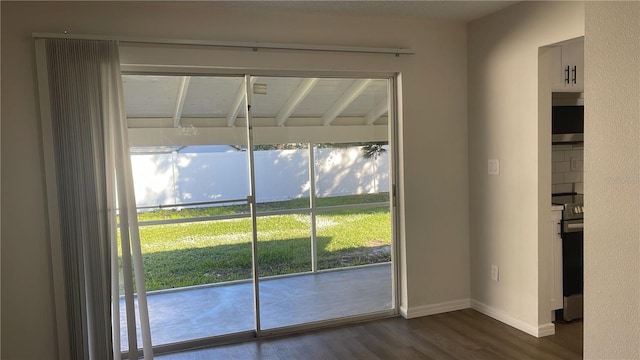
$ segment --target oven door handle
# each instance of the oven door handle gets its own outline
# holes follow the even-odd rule
[[[584,227],[584,225],[583,220],[571,220],[567,221],[563,221],[563,231],[566,232],[576,232],[583,231]]]

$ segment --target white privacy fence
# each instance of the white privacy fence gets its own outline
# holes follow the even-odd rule
[[[249,193],[249,182],[247,153],[242,151],[231,152],[199,153],[140,154],[131,156],[137,206],[141,207],[232,199],[244,199]],[[377,158],[364,159],[360,147],[334,148],[319,148],[314,150],[315,166],[316,196],[323,197],[387,192],[389,188],[389,168],[388,153],[384,152]],[[294,150],[255,151],[256,201],[261,202],[279,201],[310,196],[309,169],[309,149],[298,149]]]

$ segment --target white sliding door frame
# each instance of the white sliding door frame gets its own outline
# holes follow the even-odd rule
[[[249,193],[246,199],[250,206],[250,214],[211,216],[193,219],[188,221],[207,221],[228,218],[252,218],[252,278],[254,293],[254,306],[255,328],[251,331],[154,346],[154,353],[159,354],[190,348],[226,343],[279,334],[285,334],[334,325],[399,315],[398,301],[400,294],[399,278],[400,260],[398,243],[400,238],[397,185],[398,181],[398,151],[397,142],[399,93],[397,89],[398,83],[398,73],[311,72],[240,69],[193,68],[181,67],[178,71],[175,67],[138,66],[130,67],[123,65],[123,75],[221,76],[244,77],[245,106],[246,136],[249,173]],[[314,142],[309,142],[311,191],[309,208],[258,212],[255,192],[254,139],[254,122],[252,114],[252,79],[259,76],[279,77],[369,79],[383,79],[388,81],[388,110],[387,139],[389,146],[389,202],[384,202],[322,207],[317,208],[315,202],[315,181]],[[299,214],[304,213],[310,214],[312,221],[312,273],[343,270],[337,269],[318,270],[314,227],[316,214],[334,210],[360,208],[368,208],[388,206],[390,210],[391,224],[391,265],[392,271],[391,306],[389,310],[346,317],[265,330],[261,329],[260,316],[260,306],[258,260],[258,246],[257,218],[272,215]],[[175,220],[142,222],[140,226],[179,222]]]
[[[244,82],[246,107],[245,112],[247,136],[247,149],[249,173],[249,195],[248,199],[250,206],[250,210],[252,225],[252,270],[254,305],[254,317],[255,325],[254,329],[257,337],[260,337],[261,326],[260,321],[260,304],[258,248],[257,217],[257,205],[255,193],[256,184],[255,179],[254,139],[253,135],[252,96],[252,86],[251,75],[245,75],[245,80]]]

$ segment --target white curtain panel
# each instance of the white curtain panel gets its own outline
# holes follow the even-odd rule
[[[153,358],[135,202],[126,127],[118,47],[117,42],[62,39],[37,40],[38,63],[46,62],[46,66],[39,66],[39,78],[40,86],[48,82],[47,91],[39,90],[49,98],[40,100],[50,109],[50,117],[43,113],[43,136],[46,152],[47,136],[51,140],[55,171],[55,180],[58,202],[57,217],[50,217],[58,220],[59,234],[52,234],[52,239],[59,238],[60,252],[63,264],[66,311],[69,333],[69,356],[74,359],[92,359],[121,358],[117,232],[118,226],[120,231],[125,304],[126,308],[129,358],[138,358],[138,326],[141,334],[144,359]],[[138,298],[134,298],[134,277]],[[139,318],[136,322],[136,299]],[[116,215],[116,203],[120,208]]]

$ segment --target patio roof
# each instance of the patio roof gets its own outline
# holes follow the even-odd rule
[[[254,77],[251,86],[253,90],[252,103],[256,143],[319,142],[387,141],[388,116],[388,81],[383,79],[313,78],[283,77]],[[132,146],[177,146],[219,144],[246,144],[244,93],[244,77],[133,75],[123,75],[126,112]]]

